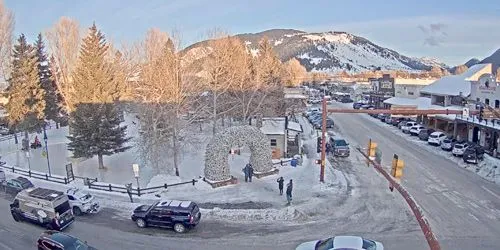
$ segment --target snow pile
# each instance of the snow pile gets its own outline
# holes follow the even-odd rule
[[[274,42],[274,46],[277,46],[283,43],[283,39],[279,39],[281,40],[275,40]]]
[[[257,221],[262,222],[289,221],[298,221],[303,220],[308,217],[294,207],[289,207],[282,209],[222,209],[217,207],[212,209],[200,209],[204,217],[209,219],[220,220],[244,222],[253,222]]]
[[[494,158],[490,156],[485,154],[484,159],[483,161],[478,164],[477,169],[477,174],[484,178],[497,184],[500,184],[500,159]]]

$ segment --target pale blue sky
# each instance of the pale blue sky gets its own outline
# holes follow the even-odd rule
[[[46,30],[62,16],[67,16],[77,19],[85,28],[94,21],[112,41],[132,42],[141,39],[149,28],[156,27],[169,32],[175,29],[181,33],[184,46],[204,38],[207,30],[217,27],[232,33],[257,32],[273,28],[290,28],[316,32],[325,31],[345,31],[362,36],[382,46],[390,48],[409,56],[421,57],[425,56],[437,58],[450,65],[460,64],[473,57],[484,58],[500,47],[500,5],[491,0],[464,1],[460,0],[421,0],[417,1],[401,0],[381,0],[377,1],[363,0],[246,0],[146,0],[140,1],[121,0],[4,0],[7,7],[14,11],[16,18],[16,34],[24,33],[32,40],[38,32]]]

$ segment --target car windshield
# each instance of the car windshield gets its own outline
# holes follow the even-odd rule
[[[60,243],[63,245],[65,250],[87,250],[89,249],[87,245],[83,242],[78,239],[75,238],[70,236],[58,233],[51,236],[51,239]]]
[[[347,142],[344,140],[335,140],[335,146],[347,146]]]
[[[456,149],[462,149],[463,147],[463,145],[457,144],[454,146]]]
[[[324,240],[319,241],[316,245],[315,250],[329,250],[333,248],[333,238],[329,238]]]
[[[432,134],[428,137],[433,138],[437,138],[438,136],[434,134],[433,136]]]
[[[366,239],[363,239],[363,243],[362,248],[366,250],[376,250],[376,243],[374,241]]]
[[[21,185],[23,189],[26,189],[34,186],[33,185],[31,182],[27,181],[28,182],[22,182]]]
[[[68,201],[65,201],[65,202],[61,204],[55,208],[55,212],[60,214],[60,215],[69,210],[70,210],[70,205]]]
[[[89,194],[85,194],[84,196],[80,197],[80,200],[84,201],[90,199],[92,196]]]

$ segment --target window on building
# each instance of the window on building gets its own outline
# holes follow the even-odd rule
[[[495,100],[495,108],[500,108],[500,100]]]
[[[414,95],[414,92],[408,92],[408,95]]]
[[[276,147],[277,145],[277,140],[275,139],[271,139],[270,142],[271,146],[272,146]]]
[[[485,100],[485,104],[488,105],[490,104],[489,99],[487,97]]]

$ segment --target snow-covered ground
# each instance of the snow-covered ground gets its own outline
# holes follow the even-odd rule
[[[202,210],[207,218],[247,221],[300,221],[311,218],[328,209],[341,199],[341,194],[346,192],[347,182],[342,172],[332,168],[327,161],[324,184],[319,182],[320,168],[314,161],[319,158],[315,150],[316,144],[316,134],[305,120],[301,120],[305,131],[302,138],[307,148],[311,149],[309,154],[304,156],[301,165],[293,167],[288,164],[274,164],[280,170],[279,174],[266,177],[260,179],[254,178],[252,182],[245,183],[242,168],[248,162],[250,155],[249,148],[244,148],[241,155],[234,155],[229,157],[229,164],[231,168],[231,174],[240,180],[238,184],[214,189],[200,178],[203,174],[204,162],[204,148],[209,139],[204,138],[201,143],[185,150],[181,160],[180,168],[181,176],[177,177],[168,175],[144,176],[144,169],[141,169],[141,186],[147,187],[178,183],[190,180],[194,178],[199,181],[194,186],[190,184],[168,187],[168,189],[155,194],[144,195],[136,199],[141,202],[150,203],[159,199],[171,199],[192,200],[207,208]],[[89,159],[79,162],[71,159],[71,153],[66,150],[67,137],[67,128],[57,129],[53,128],[48,130],[50,159],[53,174],[65,176],[65,163],[73,162],[75,175],[87,177],[97,177],[99,181],[116,184],[135,183],[131,166],[137,160],[136,153],[132,150],[105,158],[106,171],[97,170],[97,159]],[[138,204],[131,204],[127,195],[95,190],[88,190],[101,200],[103,207],[111,207],[123,212],[123,216],[128,218],[131,210]],[[8,164],[28,169],[27,157],[10,141],[0,143],[3,158]],[[294,185],[292,206],[286,206],[286,195],[279,195],[277,180],[278,176],[283,176],[286,184],[292,178]],[[30,165],[32,170],[47,172],[46,158],[42,158],[41,149],[31,150]],[[82,180],[78,179],[67,186],[35,179],[31,179],[36,185],[61,190],[66,190],[68,186],[81,188],[87,190]],[[206,137],[207,130],[200,133],[200,137]],[[9,178],[16,175],[6,171]],[[134,129],[129,126],[130,132]]]

